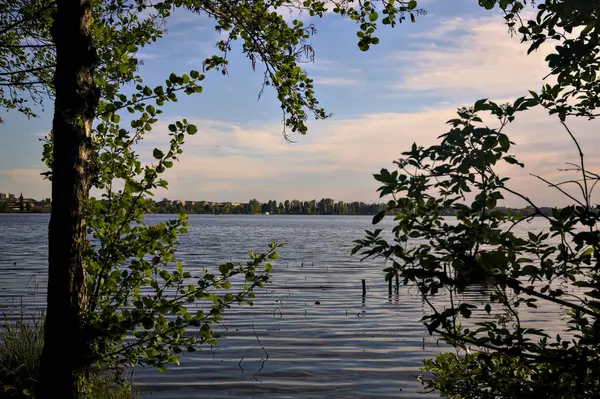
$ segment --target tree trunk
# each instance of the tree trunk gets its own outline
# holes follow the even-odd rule
[[[55,104],[53,124],[52,209],[49,227],[49,268],[46,317],[41,372],[40,397],[68,399],[78,397],[77,382],[79,374],[86,365],[87,344],[84,331],[84,320],[87,300],[85,264],[83,258],[86,240],[84,205],[89,195],[93,175],[92,146],[92,124],[99,97],[93,74],[97,58],[92,38],[92,0],[56,0],[55,17],[52,28],[52,35],[56,48],[57,63],[54,76]]]

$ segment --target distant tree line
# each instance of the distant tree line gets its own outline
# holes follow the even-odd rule
[[[163,199],[152,204],[152,213],[163,214],[172,214],[183,212],[190,214],[267,214],[314,215],[374,215],[387,208],[387,203],[366,203],[357,201],[349,202],[340,201],[336,202],[330,198],[324,198],[320,200],[301,201],[297,200],[287,200],[279,202],[273,199],[263,204],[254,198],[247,203],[198,201],[183,201]],[[0,204],[0,213],[30,212],[37,213],[50,213],[50,206],[33,206],[29,203],[24,203],[17,209],[13,203],[3,200]],[[493,210],[506,214],[527,217],[535,213],[533,207],[521,208],[498,207]],[[456,208],[447,208],[442,211],[443,216],[456,216]],[[545,216],[552,216],[552,208],[548,207],[539,208]]]
[[[4,201],[0,201],[0,213],[50,213],[50,205],[36,206],[33,205],[29,202],[21,203],[17,203],[16,206],[14,202]]]
[[[224,202],[220,203],[204,201],[172,201],[164,199],[153,204],[153,209],[155,213],[176,213],[183,211],[189,214],[290,214],[317,215],[373,215],[386,208],[387,204],[367,203],[357,201],[353,202],[346,202],[340,201],[336,202],[330,198],[324,198],[318,201],[316,200],[305,201],[295,200],[287,200],[280,202],[273,200],[263,203],[255,199],[250,200],[248,203],[238,203]]]
[[[356,201],[352,202],[336,201],[330,198],[323,198],[319,200],[302,201],[298,200],[286,200],[282,202],[271,200],[262,203],[255,199],[252,199],[247,203],[197,201],[184,201],[164,199],[153,203],[152,209],[154,213],[175,213],[184,212],[190,214],[267,214],[312,215],[374,215],[388,208],[386,203],[368,203]],[[529,207],[520,209],[516,208],[496,207],[494,211],[517,216],[529,216],[534,213],[534,209]],[[443,216],[456,216],[456,209],[449,208],[443,210]],[[548,207],[539,208],[544,215],[551,215],[552,208]]]

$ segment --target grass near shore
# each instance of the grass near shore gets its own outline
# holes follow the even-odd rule
[[[34,398],[34,394],[39,378],[40,361],[43,348],[43,326],[44,314],[38,314],[28,317],[22,315],[17,319],[10,319],[5,316],[3,321],[0,321],[0,399],[9,399]],[[138,397],[130,383],[118,384],[103,378],[97,373],[92,372],[90,379],[86,383],[86,391],[92,392],[90,399],[127,399]]]

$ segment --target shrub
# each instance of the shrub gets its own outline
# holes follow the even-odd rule
[[[27,317],[22,313],[17,320],[4,317],[4,322],[0,327],[0,399],[27,398],[33,398],[36,386],[39,380],[39,371],[44,339],[44,314],[40,313]],[[80,390],[81,396],[85,398],[102,399],[128,399],[136,396],[134,386],[128,382],[123,373],[102,374],[96,370],[90,370],[87,379],[81,381]]]

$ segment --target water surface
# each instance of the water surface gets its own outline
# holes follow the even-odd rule
[[[189,234],[181,238],[179,257],[187,269],[194,272],[229,261],[246,262],[248,250],[263,251],[272,239],[287,243],[274,267],[273,284],[259,291],[253,307],[233,307],[226,316],[224,325],[217,328],[225,334],[217,347],[183,357],[180,367],[172,366],[164,375],[152,369],[137,369],[135,379],[145,387],[147,398],[215,398],[225,396],[232,398],[412,398],[435,397],[422,394],[415,378],[423,358],[429,357],[440,350],[419,321],[426,309],[415,291],[403,287],[390,298],[379,261],[360,262],[359,256],[350,257],[353,239],[362,238],[364,229],[371,227],[371,217],[341,216],[275,216],[226,215],[218,216],[191,215]],[[0,214],[0,303],[23,306],[29,310],[43,307],[47,265],[46,261],[48,214]],[[556,329],[561,310],[557,308],[528,313],[524,318],[534,327]],[[547,227],[544,219],[521,225],[521,233]],[[367,280],[367,297],[362,297],[361,279]],[[150,223],[168,217],[164,215],[147,216]],[[383,224],[391,227],[393,221],[389,217]],[[470,296],[481,295],[471,291]]]

